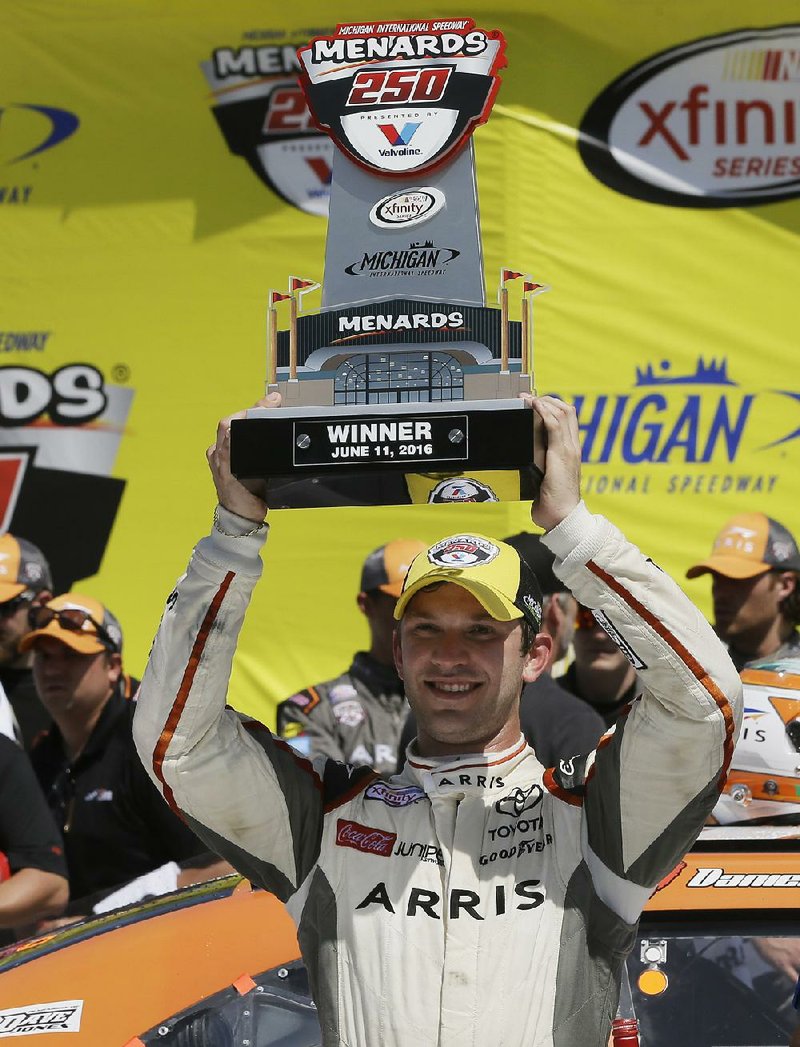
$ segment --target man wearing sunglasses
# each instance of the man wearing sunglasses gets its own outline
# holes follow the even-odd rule
[[[52,598],[53,586],[49,564],[41,550],[30,542],[7,533],[0,537],[0,683],[9,700],[18,725],[23,746],[29,751],[36,736],[51,724],[50,717],[38,697],[32,674],[32,657],[29,651],[22,651],[19,645],[29,630],[28,615],[30,608],[42,605]]]
[[[32,763],[63,836],[73,901],[87,898],[168,865],[173,889],[177,882],[177,867],[170,864],[207,851],[180,819],[167,807],[144,772],[133,745],[131,727],[134,705],[129,696],[131,681],[122,672],[122,632],[116,617],[96,599],[70,592],[30,609],[30,631],[22,642],[21,650],[32,654],[33,672],[38,694],[54,723],[32,748]]]

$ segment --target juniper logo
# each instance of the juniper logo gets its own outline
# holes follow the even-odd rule
[[[592,102],[581,121],[579,147],[582,160],[592,174],[611,189],[645,201],[673,206],[716,208],[758,204],[800,196],[800,24],[759,29],[745,29],[688,42],[651,57],[624,72]]]

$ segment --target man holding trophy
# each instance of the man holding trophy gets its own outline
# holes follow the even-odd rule
[[[607,1042],[621,975],[640,912],[652,889],[690,847],[719,793],[742,716],[739,677],[709,626],[676,585],[603,518],[591,515],[580,499],[578,426],[573,408],[547,396],[531,403],[546,427],[548,444],[541,493],[531,514],[556,558],[555,571],[636,661],[645,690],[628,715],[591,755],[545,772],[519,732],[518,701],[524,681],[535,679],[546,663],[549,638],[539,632],[539,587],[513,548],[480,535],[457,535],[437,543],[413,561],[397,606],[396,661],[420,730],[403,774],[386,782],[366,768],[355,769],[327,760],[306,762],[258,722],[225,707],[229,670],[250,594],[261,572],[259,552],[267,534],[266,505],[230,474],[230,419],[223,421],[208,457],[219,500],[212,535],[202,540],[166,609],[139,693],[135,733],[140,756],[167,800],[207,844],[256,884],[282,898],[296,921],[326,1044],[410,1047],[498,1043],[574,1047]]]
[[[701,614],[666,575],[580,499],[580,436],[574,408],[555,398],[525,392],[530,364],[524,329],[511,338],[504,297],[499,311],[485,308],[473,267],[457,269],[477,231],[476,215],[464,225],[464,183],[474,184],[469,151],[458,148],[491,106],[503,35],[460,21],[341,27],[299,52],[311,108],[343,150],[335,159],[323,309],[279,351],[270,394],[246,415],[223,419],[207,455],[218,498],[211,535],[202,539],[167,605],[140,688],[134,729],[139,755],[165,798],[204,842],[255,884],[279,896],[296,922],[326,1047],[524,1047],[605,1047],[640,912],[653,889],[691,846],[719,795],[741,721],[741,684],[731,661]],[[390,779],[328,759],[305,760],[255,720],[225,707],[231,664],[251,593],[261,574],[267,510],[288,503],[268,482],[262,498],[246,481],[337,475],[332,444],[355,431],[366,482],[385,469],[434,503],[441,480],[477,469],[512,470],[519,499],[534,473],[540,481],[531,514],[555,560],[554,572],[592,613],[638,670],[642,693],[594,752],[545,770],[520,732],[519,701],[523,683],[537,679],[547,665],[550,637],[541,631],[541,594],[536,578],[514,548],[486,535],[459,533],[440,540],[412,560],[397,605],[393,655],[419,729],[402,774]],[[363,171],[376,163],[413,176],[444,156],[448,163],[425,185],[382,196]],[[400,250],[374,244],[399,223],[429,219],[438,231]],[[345,196],[349,232],[374,226],[364,255],[350,260],[351,243],[335,239]],[[408,299],[369,301],[372,277],[390,296],[404,280]],[[428,280],[443,281],[435,302],[421,296]],[[358,327],[358,360],[342,345]],[[327,404],[309,402],[313,385],[330,394]]]

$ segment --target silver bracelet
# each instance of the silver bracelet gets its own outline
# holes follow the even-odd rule
[[[224,530],[221,525],[219,519],[219,504],[214,509],[213,525],[216,530],[221,534],[228,537],[237,538],[249,537],[258,533],[266,526],[266,521],[259,522],[249,531],[242,533],[234,533]]]

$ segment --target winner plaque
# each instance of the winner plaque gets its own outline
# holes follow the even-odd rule
[[[298,50],[301,83],[313,122],[334,141],[329,216],[320,309],[305,311],[302,300],[321,286],[316,280],[289,276],[287,291],[269,292],[268,388],[282,393],[281,409],[253,409],[231,425],[232,472],[243,481],[264,481],[270,507],[532,499],[541,475],[534,465],[534,414],[517,394],[533,390],[533,298],[550,288],[509,267],[500,271],[497,307],[486,302],[472,131],[489,117],[505,62],[503,33],[481,29],[470,19],[340,24],[333,36],[315,38]],[[509,288],[516,288],[520,319],[510,319]],[[279,329],[279,311],[288,316],[288,329]]]

